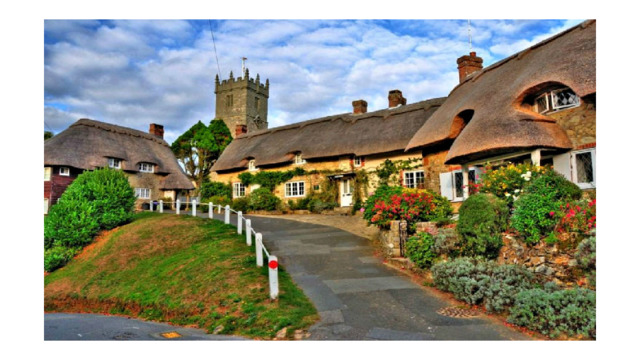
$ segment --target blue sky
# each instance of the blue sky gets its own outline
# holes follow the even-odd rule
[[[269,125],[273,127],[339,113],[350,112],[352,100],[363,99],[369,103],[369,111],[386,108],[388,90],[400,89],[409,103],[446,95],[458,82],[456,58],[470,52],[467,20],[212,20],[221,78],[227,79],[231,70],[237,77],[241,72],[241,58],[246,56],[251,78],[260,73],[261,81],[270,80]],[[102,20],[44,20],[44,128],[58,133],[80,118],[85,117],[146,131],[150,122],[165,125],[165,138],[169,143],[199,120],[207,122],[215,116],[214,81],[218,68],[208,20]],[[487,66],[576,24],[582,20],[471,20],[472,47]]]

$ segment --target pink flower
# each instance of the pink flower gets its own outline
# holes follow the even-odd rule
[[[550,217],[551,216],[554,216],[555,212],[553,211],[549,212]]]
[[[365,210],[366,209],[362,208],[361,207],[360,212],[364,212]]]

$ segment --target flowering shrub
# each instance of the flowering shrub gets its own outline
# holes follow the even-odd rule
[[[430,191],[422,190],[420,191],[403,192],[399,194],[393,194],[387,199],[380,199],[375,202],[373,206],[373,214],[370,219],[370,223],[384,228],[388,227],[391,220],[406,220],[409,224],[417,222],[437,220],[451,215],[452,211],[450,203],[445,199]]]
[[[541,174],[547,173],[552,171],[549,166],[541,167],[526,163],[521,164],[510,164],[495,168],[490,165],[486,166],[479,183],[469,188],[470,193],[477,191],[486,193],[490,193],[506,201],[509,207],[513,207],[513,202],[519,198],[523,190],[530,182]]]
[[[588,202],[584,200],[568,202],[561,207],[557,215],[555,213],[551,216],[557,216],[559,220],[556,226],[555,230],[560,239],[569,240],[573,240],[570,242],[575,242],[589,235],[596,228],[596,199]]]
[[[375,191],[373,194],[369,194],[369,196],[364,205],[363,218],[371,224],[373,216],[377,213],[377,209],[375,208],[375,204],[379,201],[389,202],[391,195],[401,194],[404,188],[397,186],[389,186],[385,184],[381,184]]]

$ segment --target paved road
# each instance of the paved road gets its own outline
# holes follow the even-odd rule
[[[263,234],[263,241],[271,253],[277,256],[280,262],[315,305],[321,316],[321,321],[310,329],[310,339],[353,340],[375,339],[382,340],[530,340],[529,337],[484,317],[462,319],[446,317],[435,313],[439,309],[453,305],[434,295],[432,290],[419,286],[402,274],[384,265],[380,259],[374,256],[374,250],[369,240],[332,227],[267,217],[249,216],[255,229]],[[232,214],[231,223],[236,224],[236,216]],[[219,214],[215,218],[224,219]]]
[[[239,337],[207,334],[204,330],[179,327],[166,324],[138,320],[115,316],[109,316],[90,314],[77,314],[51,313],[45,315],[44,340],[51,340],[239,340],[244,338]],[[178,333],[179,337],[171,337],[171,333]],[[167,338],[161,334],[166,334]]]

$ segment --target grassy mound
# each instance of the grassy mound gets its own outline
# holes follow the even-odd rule
[[[256,268],[254,248],[246,246],[244,236],[237,235],[235,226],[225,225],[220,221],[166,214],[143,213],[138,215],[132,223],[102,234],[66,266],[45,277],[45,311],[92,312],[119,314],[189,326],[196,326],[211,332],[249,336],[255,338],[273,338],[278,330],[287,327],[289,336],[297,329],[305,329],[319,318],[314,307],[285,271],[279,269],[280,296],[276,302],[269,299],[268,268]]]

